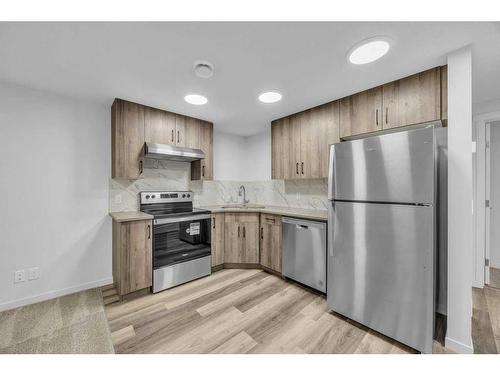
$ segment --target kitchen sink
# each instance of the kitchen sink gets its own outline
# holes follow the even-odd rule
[[[259,205],[249,205],[235,204],[233,205],[227,205],[220,207],[223,209],[261,209],[265,208],[265,206]]]

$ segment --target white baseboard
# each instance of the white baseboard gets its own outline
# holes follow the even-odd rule
[[[27,305],[55,298],[89,289],[95,288],[107,285],[113,283],[113,278],[111,277],[71,287],[53,291],[51,291],[37,295],[3,303],[0,304],[0,312]]]
[[[465,343],[460,342],[448,337],[445,337],[445,347],[454,351],[457,353],[462,354],[473,354],[473,350],[472,343],[469,345],[463,344]]]

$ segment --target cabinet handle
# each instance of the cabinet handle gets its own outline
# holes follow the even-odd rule
[[[274,224],[275,223],[275,219],[274,218],[272,219],[270,218],[266,218],[266,221]]]
[[[263,227],[261,227],[261,239],[263,239]]]
[[[142,174],[143,172],[143,162],[141,159],[139,162],[139,174]]]
[[[202,169],[202,177],[205,177],[205,167],[203,164]]]
[[[385,124],[388,124],[388,107],[386,107],[385,120]]]
[[[243,238],[247,237],[246,236],[245,226],[243,226]]]
[[[151,227],[152,226],[148,225],[148,239],[152,238],[151,237]]]
[[[304,174],[304,162],[302,162],[301,165],[301,174]]]
[[[212,223],[213,227],[211,228],[215,229],[215,223],[216,217],[213,217],[212,219]]]
[[[377,108],[376,111],[376,124],[377,128],[379,125],[378,114],[379,110]]]
[[[240,237],[240,226],[238,226],[238,237]]]
[[[177,143],[180,143],[180,131],[177,131]]]
[[[296,166],[296,174],[299,174],[299,170],[298,169],[299,164],[297,161]]]
[[[174,140],[174,131],[172,128],[171,133],[171,141],[173,144]]]

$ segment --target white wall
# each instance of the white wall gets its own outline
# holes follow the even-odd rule
[[[490,126],[490,180],[491,184],[490,188],[491,210],[490,233],[491,237],[490,246],[490,267],[500,268],[500,231],[497,229],[500,228],[500,122],[492,122]]]
[[[0,194],[2,198],[0,218],[0,310],[6,309],[87,288],[111,283],[111,222],[108,216],[108,179],[110,175],[110,109],[106,107],[0,83]],[[40,266],[40,279],[14,284],[14,271]]]
[[[271,137],[270,130],[249,137],[245,137],[216,131],[214,133],[214,180],[245,181],[263,181],[271,179]]]
[[[472,82],[471,51],[469,47],[454,52],[448,55],[448,113],[449,117],[448,140],[448,296],[446,346],[460,353],[472,353],[471,327],[472,295],[472,277],[473,221],[472,204],[473,200],[472,163]]]

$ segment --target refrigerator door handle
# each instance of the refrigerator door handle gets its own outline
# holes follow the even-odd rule
[[[329,200],[333,200],[334,198],[334,147],[336,147],[332,144],[329,148],[329,152],[328,181],[328,194],[327,199]]]

